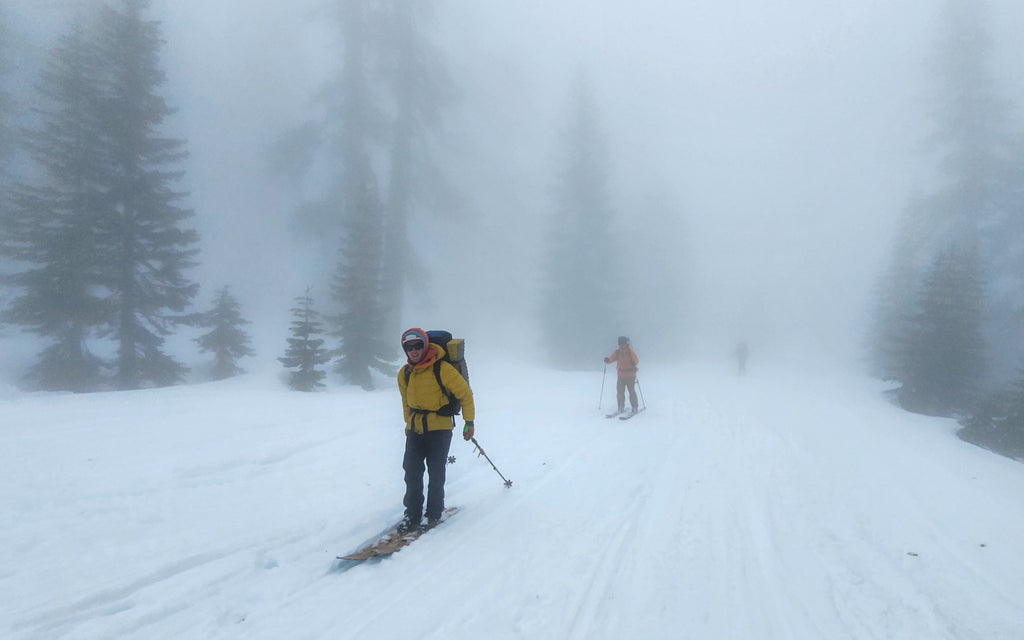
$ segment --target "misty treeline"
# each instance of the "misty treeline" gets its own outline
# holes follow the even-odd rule
[[[32,95],[20,97],[32,107],[21,113],[11,95],[2,93],[4,155],[23,154],[16,177],[5,163],[0,249],[4,260],[2,321],[37,336],[44,347],[24,379],[32,389],[86,391],[168,385],[182,381],[187,368],[165,350],[166,338],[182,326],[205,326],[211,330],[196,340],[202,351],[215,353],[214,375],[221,378],[238,372],[237,360],[252,353],[237,302],[224,287],[209,312],[188,311],[200,287],[187,276],[198,263],[198,237],[186,194],[176,187],[184,174],[187,141],[166,136],[162,129],[172,109],[161,92],[166,77],[160,65],[161,29],[146,0],[119,0],[83,8],[70,29],[53,44]],[[459,197],[432,156],[432,141],[458,91],[427,31],[431,10],[430,2],[342,0],[332,4],[341,52],[339,69],[316,95],[318,117],[284,134],[272,154],[281,172],[302,183],[306,197],[293,214],[312,254],[332,257],[316,271],[330,274],[323,328],[310,291],[296,299],[295,317],[283,364],[292,371],[291,385],[308,391],[323,386],[318,367],[330,361],[343,382],[373,388],[372,370],[393,376],[404,300],[409,284],[458,300],[454,284],[432,283],[420,260],[421,251],[449,251],[445,230]],[[543,334],[554,364],[569,367],[591,363],[619,330],[613,300],[620,271],[611,236],[607,149],[593,96],[582,75],[569,97],[545,277],[548,286],[542,307]],[[434,229],[431,243],[409,241],[408,226],[413,212]],[[333,337],[332,349],[317,334]]]
[[[966,426],[960,436],[1016,456],[1024,456],[1024,134],[1015,124],[1023,114],[1000,93],[1000,79],[993,76],[992,47],[985,4],[969,0],[948,0],[932,58],[933,98],[933,130],[927,146],[938,160],[935,187],[911,199],[904,210],[891,261],[880,287],[871,348],[878,374],[899,384],[893,393],[901,407],[924,414],[960,417]]]
[[[431,2],[347,0],[337,3],[343,64],[335,82],[330,83],[317,95],[320,119],[304,123],[283,138],[274,153],[282,170],[304,184],[308,199],[297,211],[297,226],[307,234],[307,242],[321,244],[319,254],[330,254],[338,237],[337,260],[330,271],[328,307],[336,312],[325,314],[325,333],[338,338],[333,369],[347,383],[372,388],[372,370],[394,376],[403,307],[410,287],[422,289],[454,306],[465,304],[456,282],[432,282],[421,253],[457,252],[454,212],[460,209],[458,189],[435,158],[436,139],[443,137],[445,115],[455,102],[460,89],[428,34]],[[552,364],[563,367],[590,365],[619,327],[614,304],[619,272],[611,240],[612,218],[608,192],[608,157],[597,108],[584,77],[569,95],[554,202],[548,259],[542,269],[546,290],[541,306],[542,335]],[[316,315],[310,291],[296,300],[289,354],[280,360],[294,369],[292,386],[309,390],[323,384],[314,367],[326,357],[319,339],[309,336]],[[414,216],[419,232],[411,240],[409,227]],[[309,185],[309,174],[329,176]]]
[[[238,372],[237,360],[251,354],[241,314],[226,288],[211,311],[190,311],[200,287],[187,276],[199,262],[194,216],[178,186],[186,163],[186,143],[161,130],[172,109],[162,96],[161,25],[145,0],[111,0],[84,14],[53,44],[32,96],[13,94],[7,81],[13,55],[0,12],[0,138],[3,278],[2,321],[39,337],[42,349],[26,380],[36,388],[80,391],[171,384],[182,381],[185,367],[165,351],[165,339],[180,326],[206,326],[199,348],[214,353],[218,376]],[[302,195],[292,214],[307,255],[320,256],[323,279],[294,300],[291,336],[282,336],[282,364],[292,371],[292,386],[308,390],[322,387],[328,364],[343,382],[370,388],[376,372],[391,375],[399,354],[397,340],[412,288],[459,306],[457,283],[434,281],[424,258],[459,250],[449,231],[461,223],[460,184],[444,170],[437,148],[460,96],[473,89],[454,78],[435,41],[430,0],[333,0],[327,4],[340,55],[311,106],[315,117],[283,133],[271,152],[274,175],[289,177]],[[1023,114],[1000,93],[983,2],[945,0],[945,21],[931,58],[933,136],[925,141],[938,170],[934,181],[907,202],[888,270],[880,284],[869,350],[878,375],[896,382],[895,399],[908,410],[962,417],[976,439],[1024,430],[1024,140],[1015,124]],[[545,352],[558,367],[588,366],[636,314],[622,305],[623,293],[646,285],[628,275],[637,250],[614,231],[624,217],[609,195],[615,149],[609,149],[594,88],[581,71],[565,89],[564,119],[550,126],[557,163],[549,168],[550,206],[538,309]],[[661,297],[680,298],[681,287],[670,287]]]
[[[32,105],[25,119],[14,117],[14,101],[5,93],[3,123],[29,122],[17,130],[5,129],[5,155],[13,155],[15,139],[26,157],[17,179],[5,175],[0,251],[13,266],[2,280],[15,291],[2,308],[2,320],[38,336],[45,345],[24,379],[33,389],[81,391],[170,385],[181,381],[187,368],[164,350],[165,340],[180,324],[210,329],[196,340],[200,352],[213,352],[213,377],[227,377],[239,371],[235,360],[252,353],[237,304],[227,287],[220,289],[211,311],[186,312],[199,288],[186,274],[197,262],[199,236],[190,225],[194,213],[184,205],[186,194],[176,189],[186,155],[184,140],[161,136],[160,126],[172,111],[159,92],[165,78],[158,59],[162,41],[159,25],[145,17],[149,2],[130,0],[122,3],[97,5],[93,12],[84,13],[53,47],[36,85],[36,95],[24,97]]]
[[[47,344],[27,377],[39,388],[83,391],[111,386],[122,389],[171,384],[181,379],[185,368],[162,350],[164,337],[171,332],[175,313],[182,313],[199,288],[184,275],[196,262],[198,234],[188,226],[193,213],[182,204],[184,194],[174,189],[185,154],[184,141],[159,136],[158,127],[171,110],[157,91],[165,78],[157,60],[161,42],[158,26],[143,19],[144,2],[128,2],[121,6],[101,5],[94,14],[76,24],[53,48],[31,103],[34,126],[25,130],[21,140],[34,166],[6,193],[2,245],[3,255],[24,267],[4,279],[19,291],[3,311],[3,319],[41,337]],[[101,357],[94,348],[95,339],[107,340],[110,357]]]

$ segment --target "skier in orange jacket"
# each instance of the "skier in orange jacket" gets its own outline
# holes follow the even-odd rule
[[[604,359],[605,363],[616,362],[617,376],[616,394],[618,409],[617,413],[623,413],[625,408],[625,392],[628,387],[631,407],[631,413],[637,413],[639,406],[636,390],[636,381],[638,357],[631,346],[627,336],[618,336],[618,346],[612,354]]]

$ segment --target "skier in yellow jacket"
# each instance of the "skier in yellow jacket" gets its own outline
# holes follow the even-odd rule
[[[451,363],[443,360],[445,353],[442,346],[430,343],[427,333],[420,328],[410,328],[402,334],[402,347],[407,356],[407,364],[398,371],[398,384],[402,399],[405,423],[406,443],[403,464],[405,475],[406,492],[404,497],[405,515],[398,529],[403,533],[419,528],[428,529],[439,523],[444,507],[445,468],[455,423],[450,395],[459,401],[465,422],[463,436],[468,442],[474,435],[474,421],[475,413],[473,395],[468,383]],[[421,528],[424,502],[423,489],[423,475],[425,466],[429,476],[425,514],[427,521]]]
[[[623,413],[625,405],[625,391],[628,387],[631,406],[631,413],[637,413],[639,406],[635,385],[639,359],[630,344],[628,337],[624,336],[618,336],[618,346],[609,357],[604,358],[604,363],[616,362],[617,378],[616,396],[618,409],[616,413]]]

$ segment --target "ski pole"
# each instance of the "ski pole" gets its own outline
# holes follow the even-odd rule
[[[488,461],[504,482],[505,487],[510,488],[512,484],[512,481],[505,478],[480,446],[474,437],[470,439],[480,453],[477,455],[483,455]]]
[[[638,377],[635,379],[636,383],[637,389],[639,393],[643,408],[646,408],[646,404],[645,400],[643,396],[642,389],[639,382],[639,378]]]
[[[607,369],[607,361],[604,365],[604,369],[602,377],[601,394],[599,398],[599,402],[598,409],[601,410],[601,405],[603,401],[603,390],[605,385],[605,381]]]

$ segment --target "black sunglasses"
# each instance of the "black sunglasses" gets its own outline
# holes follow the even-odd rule
[[[409,341],[403,344],[403,349],[407,352],[415,350],[422,350],[424,347],[424,342],[420,340],[413,341]]]

